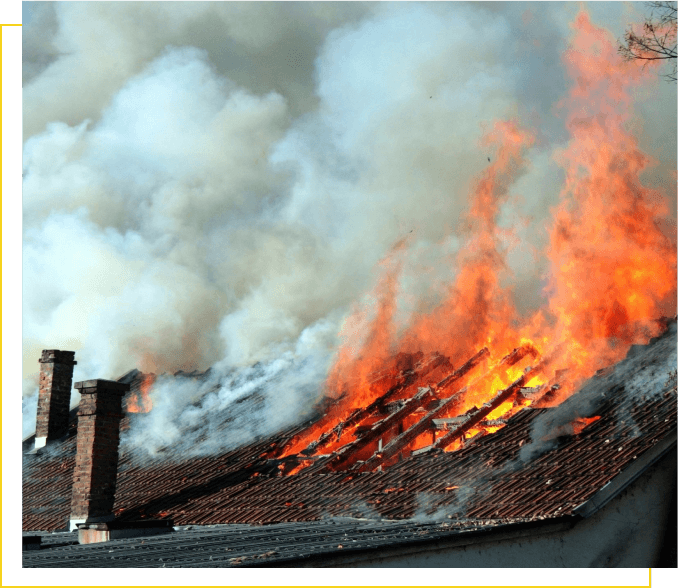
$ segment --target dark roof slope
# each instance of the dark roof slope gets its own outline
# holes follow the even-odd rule
[[[242,523],[254,524],[320,520],[329,516],[381,519],[452,520],[471,527],[481,520],[531,521],[573,514],[612,480],[619,488],[640,463],[645,468],[675,444],[676,414],[676,324],[673,320],[665,333],[646,346],[633,346],[626,359],[607,373],[591,379],[578,393],[554,409],[522,409],[498,432],[474,438],[458,451],[422,454],[404,459],[387,470],[363,473],[320,471],[322,461],[292,476],[281,476],[281,460],[265,458],[271,448],[283,444],[306,426],[300,425],[263,440],[211,457],[188,458],[170,453],[162,460],[143,460],[133,452],[121,452],[115,512],[120,519],[171,518],[175,525]],[[25,531],[65,529],[70,511],[70,494],[75,448],[75,424],[66,439],[33,455],[23,456],[23,527]],[[583,418],[601,417],[586,426]]]
[[[316,565],[326,557],[351,554],[377,552],[385,547],[425,547],[441,540],[456,538],[462,533],[464,540],[493,536],[510,526],[512,531],[529,531],[540,523],[512,523],[508,521],[477,521],[472,526],[449,522],[423,524],[410,521],[370,521],[340,518],[334,518],[306,523],[283,523],[271,526],[228,525],[182,529],[176,533],[140,538],[120,539],[98,544],[79,545],[73,533],[41,534],[43,549],[23,552],[23,567],[233,567],[302,565],[306,563]]]

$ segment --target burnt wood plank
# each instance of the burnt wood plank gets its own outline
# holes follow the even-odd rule
[[[545,360],[529,371],[526,372],[509,386],[495,395],[491,400],[485,403],[462,424],[447,433],[435,441],[434,448],[438,449],[443,449],[451,443],[462,436],[469,430],[486,418],[492,411],[518,393],[522,387],[534,377],[543,371],[547,364]]]
[[[413,370],[407,370],[401,374],[402,380],[366,407],[357,409],[352,412],[347,419],[339,423],[332,429],[326,432],[300,452],[304,455],[312,455],[330,443],[340,439],[342,432],[349,426],[356,425],[369,416],[376,410],[384,405],[391,399],[410,386],[419,378],[424,377],[441,365],[449,361],[444,355],[437,355],[430,361],[428,361],[418,373]]]
[[[376,423],[369,432],[344,446],[338,450],[328,464],[329,469],[335,469],[339,467],[351,465],[356,459],[356,453],[361,449],[393,427],[398,425],[403,419],[412,413],[432,397],[433,393],[430,387],[420,388],[419,392],[412,398],[405,401],[404,405],[401,409]]]
[[[468,390],[478,383],[478,379],[474,383],[440,402],[438,406],[392,441],[364,462],[357,468],[360,472],[373,470],[384,461],[393,457],[412,441],[432,426],[433,419],[451,409],[458,403],[462,401]],[[514,350],[506,356],[494,367],[479,379],[484,379],[496,372],[497,369],[510,367],[526,356],[539,354],[531,344],[526,344]],[[438,394],[441,389],[448,388],[474,367],[488,352],[487,348],[483,348],[461,368],[443,380],[437,387]],[[452,430],[441,439],[447,438],[450,434],[459,429],[459,427]],[[478,422],[493,409],[486,411],[476,422]],[[511,386],[511,394],[518,391],[521,385],[514,390]],[[467,427],[470,418],[460,427]],[[470,416],[471,411],[468,411],[465,416]],[[536,376],[536,371],[530,373]],[[435,448],[440,447],[436,443]],[[448,443],[453,442],[451,438]]]

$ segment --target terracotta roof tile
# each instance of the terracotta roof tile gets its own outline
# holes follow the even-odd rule
[[[416,512],[446,509],[450,516],[471,519],[539,518],[571,514],[573,510],[676,428],[676,389],[669,384],[661,393],[638,398],[610,388],[609,380],[594,378],[587,386],[596,387],[597,401],[593,414],[601,417],[577,434],[560,434],[526,460],[522,452],[531,445],[533,428],[540,419],[551,418],[560,409],[526,408],[511,417],[505,426],[494,433],[469,440],[463,448],[449,453],[428,453],[402,459],[381,472],[330,472],[324,469],[329,458],[319,459],[310,467],[290,476],[280,476],[279,461],[261,456],[303,430],[303,425],[292,427],[272,437],[210,457],[192,458],[173,454],[169,447],[164,460],[143,459],[139,452],[121,451],[114,511],[123,521],[140,517],[171,518],[175,525],[237,523],[259,524],[288,521],[312,521],[328,516],[382,517],[397,519],[412,517]],[[71,425],[69,436],[35,455],[23,455],[23,530],[52,531],[66,527],[70,511],[70,496],[75,454],[75,425]],[[560,406],[576,405],[579,394]],[[671,335],[675,349],[675,326]]]

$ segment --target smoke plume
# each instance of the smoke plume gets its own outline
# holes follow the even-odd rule
[[[392,322],[401,331],[416,312],[435,307],[454,278],[469,190],[495,154],[480,138],[499,120],[516,120],[535,137],[524,157],[529,164],[511,182],[496,223],[512,230],[506,253],[519,313],[543,305],[547,265],[537,254],[548,240],[547,223],[565,177],[552,156],[568,142],[566,123],[553,108],[568,90],[567,72],[561,60],[577,7],[562,4],[256,3],[124,3],[32,3],[24,28],[23,281],[24,435],[33,427],[40,349],[57,348],[77,351],[74,379],[117,378],[132,368],[163,375],[153,390],[154,407],[137,439],[127,439],[155,450],[189,432],[202,440],[217,423],[200,421],[206,414],[220,414],[244,395],[256,392],[263,400],[254,413],[237,413],[226,444],[237,444],[303,418],[321,392],[345,320],[359,306],[376,315],[379,303],[369,293],[379,277],[379,262],[405,237],[408,254],[402,258]],[[675,86],[659,82],[639,94],[636,118],[628,122],[654,161],[645,179],[675,206]],[[592,19],[620,36],[628,21],[639,17],[621,5],[591,6]],[[171,373],[213,368],[206,380],[191,381],[170,377]],[[675,232],[675,219],[663,230]]]

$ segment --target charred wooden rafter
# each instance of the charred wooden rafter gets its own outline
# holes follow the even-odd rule
[[[457,370],[439,382],[435,387],[435,389],[438,395],[465,375],[487,356],[489,356],[489,348],[484,347],[479,351]]]
[[[525,373],[508,387],[496,394],[494,398],[482,405],[479,410],[470,416],[470,418],[462,424],[448,432],[437,440],[433,446],[437,449],[443,449],[462,436],[468,431],[485,419],[489,414],[503,403],[510,399],[519,392],[521,388],[545,368],[548,362],[544,361]]]
[[[537,356],[538,352],[532,345],[526,344],[514,350],[506,356],[492,369],[470,385],[449,397],[441,401],[437,408],[433,409],[426,415],[356,468],[359,472],[374,470],[385,461],[390,459],[399,453],[411,442],[432,426],[433,419],[453,408],[456,404],[462,401],[467,392],[481,380],[495,373],[496,369],[510,367],[528,355]],[[542,363],[536,368],[525,374],[480,409],[473,409],[465,414],[466,420],[437,441],[433,448],[443,448],[460,436],[455,436],[456,432],[460,430],[466,431],[486,417],[491,411],[520,390],[524,383],[528,381],[544,367],[546,363]],[[471,369],[482,357],[488,351],[485,347],[456,372],[441,382],[436,388],[440,391],[441,387],[448,387]],[[448,442],[443,445],[438,442],[449,438]],[[486,410],[487,405],[493,406]]]
[[[357,409],[352,412],[349,417],[308,445],[305,449],[300,452],[304,455],[311,455],[336,440],[340,439],[342,433],[346,428],[356,425],[369,416],[376,410],[380,409],[389,401],[415,382],[419,378],[424,377],[440,366],[449,362],[448,358],[442,355],[436,355],[429,361],[424,364],[418,372],[411,370],[404,371],[400,375],[401,381],[389,389],[386,393],[379,397],[366,407]]]
[[[438,407],[430,412],[389,443],[379,451],[375,452],[370,458],[363,462],[355,469],[360,472],[374,470],[384,461],[396,455],[406,446],[420,435],[430,428],[433,419],[444,412],[458,402],[462,400],[468,389],[465,387],[457,393],[442,401]]]
[[[403,419],[424,405],[430,406],[430,400],[436,400],[435,408],[425,416],[423,420],[428,419],[427,424],[434,415],[440,414],[447,408],[451,407],[455,401],[460,399],[456,394],[449,399],[438,401],[434,396],[433,391],[430,387],[420,389],[415,397],[405,400],[402,407],[374,425],[371,430],[352,442],[344,446],[336,453],[336,457],[328,463],[328,467],[334,469],[338,467],[346,467],[355,461],[355,456],[358,451],[393,427],[401,423]],[[456,371],[435,386],[435,396],[439,396],[444,390],[448,390],[457,382],[477,365],[489,354],[488,347],[484,347]],[[374,410],[378,405],[372,402],[374,406],[370,411]],[[382,396],[380,404],[384,402],[384,396]],[[400,439],[407,431],[398,437]]]
[[[559,394],[562,386],[562,383],[557,382],[551,386],[545,387],[545,392],[533,401],[531,406],[538,408],[549,406],[549,404],[555,401]]]
[[[359,472],[369,469],[373,462],[382,461],[377,455],[382,455],[388,450],[390,457],[396,454],[407,444],[429,428],[433,419],[452,407],[463,398],[467,389],[464,389],[437,403],[437,406],[416,423],[415,423],[378,453],[373,456],[359,466]],[[442,389],[448,389],[457,382],[479,363],[490,352],[484,347],[470,359],[460,368],[436,386],[436,393],[440,394]],[[405,417],[400,415],[398,411],[383,421],[391,419],[395,422]],[[373,439],[379,436],[372,433],[360,439]],[[418,405],[423,405],[426,399]],[[360,446],[364,447],[365,443]]]
[[[407,400],[400,410],[377,422],[367,433],[342,447],[335,453],[333,458],[328,463],[329,469],[335,469],[342,466],[350,466],[356,459],[356,453],[361,449],[385,433],[393,427],[398,425],[401,421],[432,397],[433,393],[430,387],[420,388],[419,392],[413,397]]]
[[[526,343],[515,349],[510,353],[503,357],[501,361],[490,369],[490,371],[485,374],[484,377],[490,376],[496,373],[504,372],[506,369],[515,365],[520,361],[529,355],[534,359],[538,359],[540,355],[538,350],[530,343]]]

